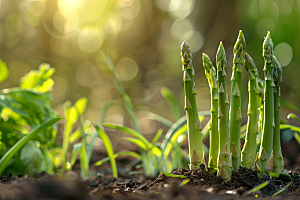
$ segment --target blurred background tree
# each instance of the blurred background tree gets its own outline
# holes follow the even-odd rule
[[[180,45],[184,39],[189,43],[193,52],[196,75],[197,99],[200,110],[210,110],[210,99],[209,88],[205,79],[201,55],[205,51],[215,63],[215,54],[220,41],[223,41],[226,50],[228,63],[227,73],[230,77],[232,65],[232,51],[239,29],[243,30],[247,43],[247,51],[255,61],[262,75],[263,62],[262,51],[262,44],[267,31],[271,31],[272,38],[275,46],[274,53],[283,67],[282,97],[286,100],[282,103],[282,118],[286,119],[287,113],[292,111],[299,115],[300,85],[300,69],[299,65],[300,45],[300,0],[256,0],[252,1],[232,0],[215,0],[211,1],[199,0],[0,0],[0,58],[7,63],[10,73],[9,79],[1,84],[0,89],[17,86],[20,77],[31,69],[37,69],[42,62],[48,62],[57,70],[54,77],[55,85],[53,91],[53,106],[62,116],[63,102],[69,99],[73,102],[83,96],[88,97],[89,100],[85,117],[97,120],[101,109],[105,103],[111,101],[115,103],[108,111],[105,121],[122,124],[131,123],[127,120],[121,96],[116,88],[113,77],[103,60],[102,53],[109,51],[118,73],[124,84],[126,91],[132,99],[143,134],[151,134],[157,131],[159,125],[147,118],[147,112],[154,112],[172,120],[172,116],[167,103],[160,94],[160,87],[165,86],[170,88],[174,93],[181,107],[181,115],[184,115],[183,102],[183,91],[180,55]],[[247,94],[247,75],[245,71],[243,85],[243,120],[242,124],[246,124]]]

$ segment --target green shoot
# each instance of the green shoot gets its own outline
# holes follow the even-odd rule
[[[244,36],[241,30],[236,41],[234,48],[234,54],[232,74],[231,81],[231,87],[230,110],[230,121],[229,125],[230,141],[230,150],[232,154],[232,171],[238,171],[240,164],[241,166],[240,134],[240,130],[242,118],[241,111],[241,93],[242,73],[242,69],[245,64],[245,58],[246,44]]]
[[[202,59],[203,61],[203,66],[205,70],[205,74],[209,83],[210,90],[211,96],[211,115],[210,136],[210,140],[209,159],[208,166],[211,168],[216,168],[217,166],[217,161],[219,149],[219,143],[218,122],[218,104],[219,100],[218,91],[218,87],[216,79],[216,71],[211,62],[209,57],[205,54],[203,53]]]
[[[242,166],[248,168],[255,169],[255,165],[256,145],[256,138],[258,134],[259,130],[258,115],[258,95],[259,91],[257,81],[256,83],[256,78],[258,75],[257,69],[254,62],[248,53],[246,53],[246,62],[245,66],[248,73],[249,81],[248,87],[249,94],[248,113],[248,118],[246,136],[245,143],[242,151],[241,162]]]
[[[203,151],[201,135],[201,131],[202,129],[198,115],[196,100],[196,93],[194,79],[195,74],[192,62],[193,57],[191,51],[190,47],[186,41],[183,41],[181,48],[181,56],[183,76],[184,87],[185,97],[185,107],[187,119],[188,135],[189,150],[190,162],[190,169],[195,169],[199,168],[202,163],[204,163]]]
[[[264,97],[264,107],[263,130],[262,135],[261,146],[259,152],[259,158],[261,167],[257,164],[261,171],[265,174],[272,171],[273,167],[273,158],[274,160],[273,151],[273,139],[275,123],[274,120],[274,94],[273,89],[275,86],[273,79],[274,65],[272,61],[273,57],[273,44],[269,31],[265,39],[263,45],[263,54],[265,62],[264,69],[265,84]]]
[[[280,87],[282,80],[282,68],[281,66],[275,57],[273,57],[274,67],[274,71],[273,75],[274,83],[274,121],[275,125],[274,130],[274,134],[273,151],[274,155],[273,172],[281,172],[284,168],[284,163],[281,149],[280,132]]]
[[[280,175],[283,176],[290,178],[291,178],[291,175],[287,173],[277,172],[269,172],[269,176],[270,175],[275,178],[279,178]]]
[[[218,113],[218,123],[219,141],[218,164],[217,162],[218,170],[218,175],[223,177],[225,181],[231,180],[232,160],[232,155],[230,152],[229,143],[230,145],[229,134],[229,126],[228,128],[229,120],[229,105],[228,96],[226,90],[226,80],[225,82],[226,74],[226,63],[227,65],[226,57],[226,53],[223,45],[221,41],[218,49],[216,57],[217,73],[217,80],[219,91]]]
[[[188,178],[186,176],[182,175],[177,175],[165,172],[166,171],[161,170],[162,173],[168,177],[179,178]]]
[[[109,158],[110,158],[110,161],[113,174],[113,177],[116,178],[118,177],[116,161],[115,159],[114,152],[111,142],[109,138],[105,132],[105,131],[102,130],[96,123],[92,122],[93,123],[100,138],[103,142],[105,148]]]

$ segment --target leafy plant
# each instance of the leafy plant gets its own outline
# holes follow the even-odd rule
[[[41,64],[38,70],[32,70],[20,79],[20,87],[0,90],[0,133],[1,137],[0,148],[1,158],[6,160],[9,156],[9,162],[2,165],[3,169],[2,170],[6,169],[14,173],[22,172],[31,175],[35,172],[41,170],[48,170],[49,165],[43,165],[43,161],[47,159],[43,153],[43,149],[55,146],[56,131],[56,127],[54,124],[57,120],[49,125],[42,125],[46,122],[56,119],[56,113],[51,109],[50,104],[52,98],[50,92],[53,85],[53,81],[51,78],[55,70],[48,64]],[[0,81],[4,81],[8,76],[8,71],[6,65],[3,61],[0,61],[1,74]],[[29,134],[29,132],[34,132],[30,138],[33,141],[24,140]],[[15,155],[13,154],[19,151],[21,152]],[[31,167],[25,165],[31,163]],[[12,155],[8,152],[14,152]]]

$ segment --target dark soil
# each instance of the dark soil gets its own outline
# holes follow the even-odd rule
[[[268,176],[264,175],[259,177],[256,171],[241,167],[238,172],[232,174],[232,181],[224,182],[222,178],[217,176],[216,173],[211,174],[202,166],[200,170],[191,171],[186,169],[176,170],[172,174],[183,175],[187,177],[186,179],[168,177],[161,173],[156,179],[139,175],[130,176],[125,174],[120,174],[118,179],[99,175],[83,182],[78,180],[78,175],[74,172],[69,172],[63,176],[53,175],[49,175],[45,173],[36,174],[32,180],[28,176],[22,177],[22,175],[14,176],[11,173],[7,176],[0,177],[0,199],[45,200],[70,199],[79,200],[107,199],[111,200],[122,199],[187,199],[191,200],[196,199],[236,199],[238,198],[251,199],[258,197],[270,197],[293,180],[293,184],[281,194],[274,197],[273,199],[277,199],[286,198],[286,200],[293,199],[299,199],[300,195],[300,180],[299,169],[292,171],[285,170],[285,172],[290,174],[291,178],[284,176],[280,176],[276,179],[272,179]],[[249,190],[266,181],[270,183],[263,189],[259,191],[247,194]],[[180,184],[188,178],[190,181],[183,185]]]

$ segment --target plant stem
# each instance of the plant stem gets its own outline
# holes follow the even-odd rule
[[[201,133],[202,127],[201,127],[197,109],[196,100],[196,93],[194,81],[194,75],[195,77],[192,61],[193,56],[192,56],[190,47],[186,41],[184,41],[181,47],[181,53],[183,76],[184,85],[185,99],[185,107],[187,118],[188,137],[189,147],[190,169],[195,169],[199,168],[202,163],[204,163],[203,151],[202,144]]]
[[[272,40],[270,36],[270,32],[266,35],[263,45],[263,54],[265,62],[263,71],[264,71],[265,82],[264,97],[264,109],[263,128],[261,145],[259,153],[259,158],[261,165],[261,169],[264,175],[268,173],[268,172],[272,171],[273,165],[273,154],[272,156],[273,142],[274,122],[274,98],[273,87],[275,86],[273,80],[273,72],[274,64],[272,63],[273,55],[273,44]]]
[[[247,115],[248,115],[247,127],[245,143],[242,151],[241,158],[241,163],[243,167],[246,167],[251,169],[255,169],[255,165],[256,145],[256,138],[258,134],[259,125],[258,120],[258,98],[259,90],[258,85],[256,81],[256,77],[258,76],[258,72],[254,62],[248,53],[245,53],[246,57],[246,62],[245,67],[248,73],[249,81],[248,87],[249,96],[248,111]]]
[[[241,30],[236,41],[234,48],[233,70],[232,74],[231,83],[231,91],[230,114],[230,121],[229,125],[230,141],[230,149],[232,153],[232,163],[233,171],[237,171],[239,169],[241,162],[240,138],[240,130],[242,117],[241,112],[241,92],[242,72],[242,68],[245,64],[245,56],[246,44],[244,36]]]
[[[217,162],[219,147],[219,143],[218,122],[218,100],[219,102],[218,93],[218,86],[216,80],[216,71],[212,64],[210,59],[207,55],[203,53],[203,66],[205,70],[205,74],[208,80],[209,86],[210,86],[211,100],[211,115],[210,136],[210,142],[209,155],[209,159],[208,166],[211,168],[217,168]]]
[[[229,116],[229,108],[228,110],[229,105],[228,96],[226,92],[226,82],[225,80],[226,74],[225,70],[227,62],[226,59],[226,53],[224,48],[222,42],[221,42],[218,49],[216,57],[217,72],[217,80],[219,97],[218,108],[219,106],[218,113],[218,121],[219,143],[219,147],[218,164],[217,162],[218,170],[218,176],[222,176],[226,182],[231,179],[232,159],[232,154],[230,154],[229,143],[230,145],[229,134],[228,122]]]
[[[276,172],[282,172],[284,165],[282,153],[281,149],[280,134],[280,87],[282,80],[282,70],[281,66],[275,57],[273,57],[274,65],[275,69],[274,70],[274,80],[275,84],[274,93],[274,112],[275,116],[274,141],[273,146],[274,156],[273,171]]]

